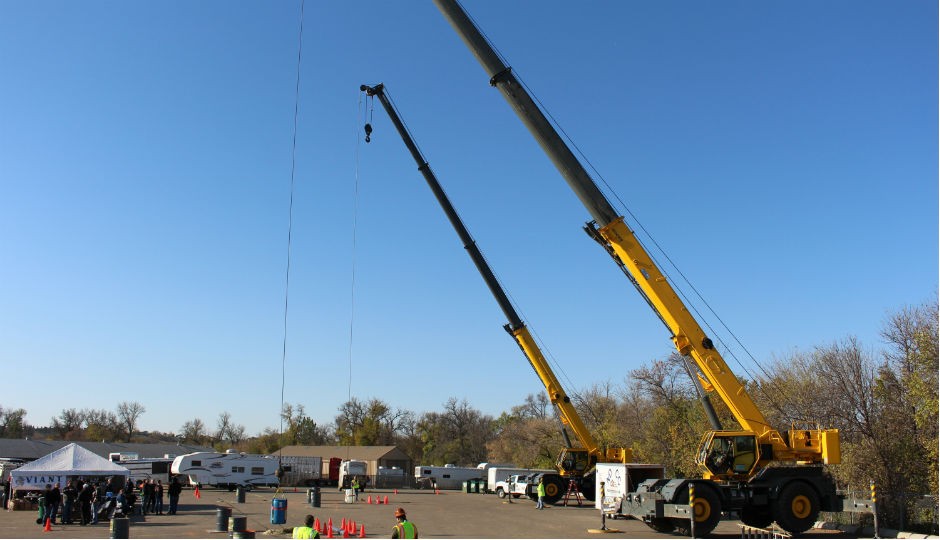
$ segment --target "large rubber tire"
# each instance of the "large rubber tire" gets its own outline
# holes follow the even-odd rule
[[[502,499],[506,498],[507,494],[506,493],[503,489],[504,488],[500,487],[496,489],[496,493],[498,497],[498,498]]]
[[[773,516],[778,525],[791,534],[799,534],[811,528],[819,516],[820,507],[819,496],[811,486],[804,482],[795,481],[786,485],[782,490],[773,507]]]
[[[591,474],[582,478],[580,482],[580,492],[586,500],[592,501],[596,500],[596,474]]]
[[[557,475],[551,474],[547,474],[543,476],[544,480],[545,493],[544,500],[545,504],[554,504],[564,496],[567,490],[567,482],[562,478]],[[537,486],[532,486],[533,492],[537,493]],[[537,500],[537,494],[535,499]]]
[[[774,520],[773,516],[769,507],[765,506],[750,506],[748,507],[743,507],[740,512],[741,520],[744,525],[757,528],[767,528]]]
[[[693,509],[695,518],[695,533],[696,537],[703,537],[711,533],[720,521],[721,515],[721,501],[716,491],[707,484],[696,483],[695,498]],[[691,536],[691,532],[689,520],[673,518],[671,520],[678,535]],[[689,505],[688,489],[682,489],[672,503]]]
[[[671,533],[675,530],[675,526],[672,521],[668,518],[651,518],[646,524],[652,529],[658,533],[667,534]]]

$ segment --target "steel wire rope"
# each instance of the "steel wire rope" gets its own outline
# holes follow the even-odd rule
[[[351,265],[350,288],[350,314],[347,357],[348,365],[347,392],[347,406],[352,401],[353,357],[355,310],[355,301],[357,238],[359,195],[360,173],[360,135],[359,128],[367,113],[363,104],[362,95],[360,91],[358,102],[356,123],[354,133],[355,141],[355,154],[352,227],[351,236]],[[350,444],[346,444],[346,461],[349,461],[350,453]],[[353,435],[352,430],[349,435]]]
[[[635,215],[568,134],[527,84],[518,70],[514,68],[515,77],[562,135],[595,174],[624,210],[663,255],[727,332],[746,354],[757,368],[765,377],[767,382],[779,392],[781,391],[768,373],[713,309],[709,303],[699,292]],[[636,238],[660,269],[664,275],[691,308],[743,371],[757,384],[759,389],[777,410],[782,413],[783,409],[764,388],[761,382],[738,357],[717,331],[713,328],[684,291],[657,260],[651,251],[646,248],[641,238]],[[505,65],[509,65],[508,61],[484,31],[479,23],[461,6],[463,10],[480,32],[482,36]],[[459,5],[459,0],[455,0]]]
[[[299,111],[299,98],[302,58],[302,42],[305,0],[301,0],[296,70],[295,93],[295,103],[293,119],[290,185],[288,221],[287,248],[287,257],[285,275],[285,283],[282,350],[282,372],[279,415],[280,419],[279,429],[278,454],[279,470],[281,465],[282,449],[280,443],[283,436],[286,374],[286,355],[288,336],[288,317],[292,238],[293,210],[296,164],[296,148]]]

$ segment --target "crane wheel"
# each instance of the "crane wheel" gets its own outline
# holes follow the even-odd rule
[[[695,522],[695,536],[700,537],[710,534],[717,525],[721,517],[721,501],[716,491],[707,484],[696,483],[695,498],[692,505]],[[686,519],[670,518],[678,535],[691,536],[690,522]],[[682,489],[679,496],[675,497],[674,503],[683,504],[689,504],[688,489]]]
[[[799,534],[811,528],[817,519],[820,509],[819,496],[813,488],[804,482],[795,481],[786,485],[782,490],[774,506],[774,519],[780,527],[792,534]]]
[[[545,474],[544,476],[545,494],[544,501],[548,504],[554,504],[562,498],[566,492],[567,488],[567,484],[564,479],[556,475]],[[533,485],[533,491],[535,491],[535,487]]]
[[[770,510],[768,507],[761,507],[749,506],[741,508],[740,515],[742,523],[750,527],[761,528],[765,528],[771,524],[774,520]]]

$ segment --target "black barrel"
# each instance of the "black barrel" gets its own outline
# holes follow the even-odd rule
[[[224,532],[228,531],[229,519],[231,516],[232,509],[228,507],[223,507],[219,506],[221,507],[217,507],[217,517],[216,532]]]
[[[229,518],[228,525],[228,532],[245,532],[247,525],[247,516],[233,516]]]
[[[240,486],[239,485],[236,489],[236,502],[239,503],[245,503],[245,491],[244,487]]]
[[[238,539],[255,539],[255,531],[233,531],[231,538]]]
[[[125,517],[118,517],[116,518],[112,518],[110,522],[110,539],[129,539],[129,519]]]
[[[310,503],[312,507],[317,507],[318,509],[321,505],[321,491],[319,486],[314,486],[312,490]]]

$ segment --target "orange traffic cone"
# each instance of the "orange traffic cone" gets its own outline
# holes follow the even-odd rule
[[[329,526],[326,532],[327,538],[334,538],[333,530],[332,526]]]
[[[46,532],[50,532],[52,531],[51,524],[51,518],[47,517],[45,521],[45,525],[43,531]]]
[[[384,498],[384,504],[387,505],[389,504],[388,496],[386,495]]]
[[[319,532],[321,532],[321,524],[319,518],[316,518],[314,522],[314,529],[318,531]]]
[[[394,494],[398,495],[396,494],[398,494],[398,490],[396,487],[394,490]]]
[[[345,517],[343,517],[341,521],[341,529],[344,529],[344,531],[347,527],[347,522]]]
[[[343,538],[349,538],[349,531],[345,529],[343,531]]]
[[[370,494],[367,498],[367,504],[372,504],[372,497]]]
[[[360,526],[359,538],[365,538],[366,536],[364,525],[364,524]]]
[[[439,489],[435,488],[435,495],[439,495]]]
[[[333,528],[333,524],[331,516],[328,520],[327,525],[328,529],[332,530]]]
[[[201,497],[200,491],[198,487],[198,485],[194,490],[194,496],[196,499],[200,499]]]

